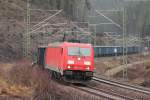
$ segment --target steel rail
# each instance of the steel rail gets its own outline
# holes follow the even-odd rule
[[[72,86],[75,88],[82,91],[89,93],[98,97],[102,97],[110,100],[128,100],[124,98],[119,96],[113,95],[105,91],[100,90],[91,88],[92,87],[82,87]],[[132,100],[133,100],[133,99],[132,98]],[[134,98],[134,100],[135,100],[135,99]]]
[[[137,86],[135,86],[128,84],[123,83],[116,81],[114,81],[102,78],[94,77],[93,76],[93,80],[99,82],[104,83],[115,86],[119,86],[118,87],[127,89],[140,92],[150,95],[150,89],[145,88]]]
[[[109,92],[102,89],[98,89],[91,86],[83,87],[78,87],[74,86],[75,88],[85,92],[87,92],[93,95],[105,98],[111,100],[139,100],[134,98],[133,98],[126,96],[115,93]]]
[[[106,93],[110,95],[111,95],[122,98],[126,100],[138,100],[134,98],[133,98],[123,95],[113,92],[109,92],[102,89],[91,87],[93,86],[87,86],[93,89],[99,91],[103,91],[101,92]]]

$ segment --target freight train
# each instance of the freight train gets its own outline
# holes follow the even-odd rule
[[[65,42],[61,42],[63,43],[56,43],[50,44],[47,46],[40,46],[38,49],[38,61],[37,61],[39,65],[46,69],[47,69],[51,72],[52,76],[53,77],[58,79],[62,79],[65,81],[73,83],[81,83],[90,81],[92,79],[94,70],[94,50],[91,44],[77,43]]]
[[[124,54],[123,53],[123,47],[121,46],[94,46],[94,53],[95,55],[93,56],[97,57],[110,56],[116,56]],[[134,54],[139,52],[140,51],[140,47],[136,46],[131,46],[126,48],[127,50],[127,54]]]

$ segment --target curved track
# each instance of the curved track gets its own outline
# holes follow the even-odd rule
[[[94,77],[93,80],[98,82],[107,84],[115,86],[126,89],[135,91],[140,92],[145,94],[150,95],[150,89],[144,88],[139,86],[135,86],[127,84],[122,83],[120,82],[109,80],[102,78]]]
[[[88,93],[98,97],[100,97],[110,100],[139,100],[139,99],[131,97],[127,95],[128,96],[115,92],[114,90],[114,92],[99,88],[94,87],[89,85],[84,86],[86,87],[80,86],[72,86],[75,88]],[[114,86],[125,89],[134,91],[135,92],[143,93],[147,95],[150,95],[150,89],[144,88],[139,86],[135,86],[123,83],[116,81],[114,81],[102,78],[94,77],[93,80],[97,82],[106,84]]]
[[[91,94],[95,96],[104,98],[110,100],[137,100],[135,98],[131,98],[127,96],[121,95],[114,93],[109,92],[102,89],[92,88],[94,87],[88,86],[84,87],[72,86],[75,88],[80,90]]]

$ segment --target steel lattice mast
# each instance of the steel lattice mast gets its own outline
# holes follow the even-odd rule
[[[127,59],[128,61],[127,56],[128,49],[127,44],[127,37],[126,24],[126,9],[124,6],[123,11],[123,66],[124,64],[123,73],[123,79],[128,79],[128,70],[127,66],[128,62]]]
[[[25,57],[29,57],[30,53],[30,46],[31,40],[30,42],[31,38],[30,40],[30,33],[29,35],[30,29],[30,0],[27,0],[27,7],[26,11],[27,9],[25,21],[26,24],[26,28],[25,32],[23,36],[23,56]]]

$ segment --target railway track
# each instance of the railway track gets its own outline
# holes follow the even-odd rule
[[[134,97],[122,94],[119,93],[115,91],[111,92],[113,91],[108,91],[107,89],[103,89],[91,86],[92,85],[86,85],[86,87],[80,86],[82,87],[78,86],[74,86],[74,88],[75,88],[88,93],[96,96],[104,98],[110,100],[140,100],[136,98],[134,98]],[[137,86],[135,86],[128,84],[123,83],[116,81],[114,81],[102,78],[94,77],[93,80],[97,82],[102,83],[109,85],[118,87],[124,89],[131,90],[135,92],[138,92],[143,93],[147,95],[150,95],[150,89],[145,88]]]
[[[104,83],[110,85],[115,86],[126,89],[135,91],[149,95],[150,95],[150,89],[145,88],[138,86],[131,85],[123,83],[116,81],[109,80],[102,78],[94,77],[93,80],[97,82]]]
[[[109,92],[102,89],[95,88],[91,86],[82,87],[74,86],[74,88],[75,88],[88,93],[98,97],[104,98],[110,100],[137,100],[135,98],[131,98],[127,96],[122,95],[115,93]]]

